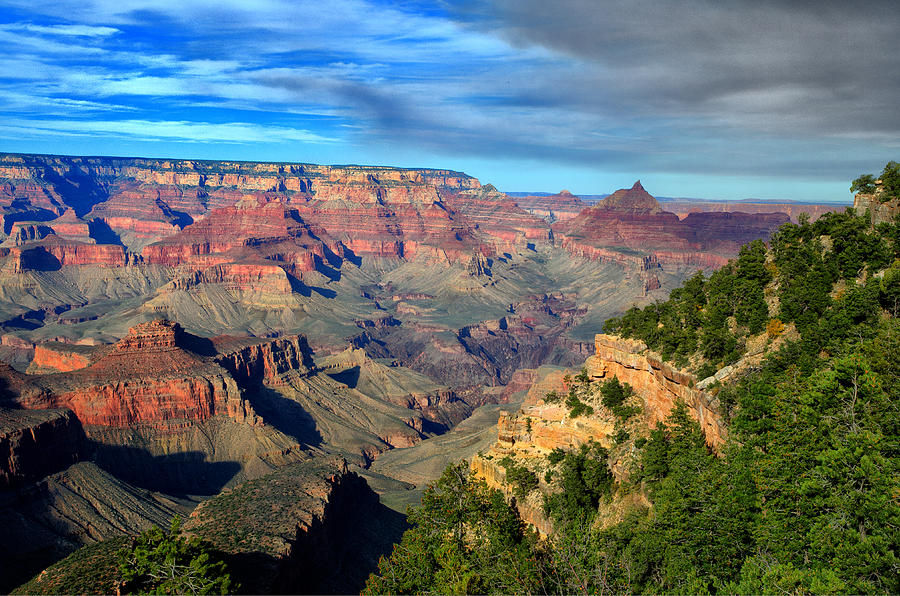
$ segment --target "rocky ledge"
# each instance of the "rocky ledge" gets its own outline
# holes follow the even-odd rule
[[[55,342],[35,350],[41,356],[32,371],[60,371],[55,374],[21,374],[7,367],[0,371],[0,378],[6,381],[14,405],[28,409],[71,408],[83,424],[118,427],[180,419],[201,421],[221,413],[236,421],[257,424],[262,423],[243,396],[240,387],[268,383],[277,384],[281,375],[289,371],[308,372],[313,368],[310,349],[304,336],[290,336],[276,339],[219,337],[212,340],[191,335],[174,322],[152,321],[131,328],[127,336],[115,344],[95,347],[62,345]]]
[[[551,532],[552,524],[543,511],[541,495],[553,489],[543,477],[548,455],[554,450],[572,451],[593,440],[610,451],[609,466],[619,480],[628,476],[631,450],[628,443],[619,445],[614,437],[619,430],[626,427],[632,439],[649,434],[649,430],[667,418],[678,401],[685,402],[691,416],[698,420],[710,447],[714,450],[721,446],[727,435],[727,429],[718,411],[718,401],[696,387],[696,380],[690,373],[677,369],[666,363],[642,342],[599,333],[595,338],[595,353],[586,360],[584,367],[590,380],[608,380],[614,377],[634,387],[633,406],[639,406],[642,415],[634,417],[624,426],[602,405],[596,395],[590,398],[594,413],[572,417],[564,399],[549,400],[546,395],[552,391],[564,396],[571,385],[562,369],[546,371],[536,379],[518,412],[499,416],[497,441],[490,449],[472,458],[471,467],[476,474],[512,498],[513,490],[506,480],[505,458],[509,456],[516,465],[523,465],[536,472],[540,489],[515,502],[521,516],[545,535]],[[576,375],[570,369],[568,378]]]
[[[37,479],[68,466],[78,460],[82,448],[83,434],[80,425],[71,410],[61,409],[34,411],[0,408],[0,489],[5,489]]]
[[[357,593],[380,555],[388,551],[403,529],[402,517],[381,505],[377,496],[360,476],[349,471],[345,461],[338,459],[316,459],[286,466],[267,476],[246,482],[199,505],[184,525],[184,529],[209,541],[218,549],[229,556],[235,577],[246,593]]]

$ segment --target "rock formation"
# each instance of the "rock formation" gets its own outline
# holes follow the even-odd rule
[[[644,412],[648,425],[652,427],[666,419],[677,401],[682,401],[687,405],[692,416],[698,420],[710,446],[715,448],[721,445],[727,435],[727,430],[719,412],[719,404],[715,398],[696,388],[697,380],[692,374],[675,368],[664,361],[659,355],[648,350],[642,342],[598,333],[595,339],[596,352],[585,363],[589,376],[598,379],[618,378],[622,382],[629,383],[643,399]]]
[[[670,199],[660,203],[665,210],[673,212],[682,219],[693,213],[722,212],[738,212],[750,214],[760,214],[783,213],[789,216],[792,222],[797,222],[800,214],[805,213],[810,216],[810,220],[814,221],[826,213],[845,210],[846,204],[809,203],[787,202],[755,202],[750,200],[732,201],[715,201],[680,199]]]
[[[23,484],[64,468],[78,460],[83,450],[83,437],[80,425],[71,411],[62,409],[34,411],[0,408],[0,490]]]
[[[490,484],[512,495],[512,488],[506,483],[506,471],[500,461],[508,455],[518,463],[531,462],[539,468],[553,449],[571,451],[590,441],[595,441],[612,452],[611,466],[615,475],[621,477],[627,474],[626,455],[613,450],[616,445],[614,436],[618,429],[615,417],[597,402],[593,414],[572,417],[563,400],[550,401],[545,397],[551,390],[564,395],[568,389],[562,370],[546,371],[529,390],[519,412],[499,417],[497,442],[488,450],[472,458],[472,469]],[[727,429],[718,411],[719,404],[714,397],[696,387],[696,379],[690,374],[672,367],[638,341],[598,333],[595,339],[595,353],[587,358],[584,367],[590,380],[601,381],[615,378],[632,386],[641,409],[640,421],[631,423],[630,429],[645,435],[660,422],[667,418],[678,401],[685,403],[691,416],[698,420],[710,447],[714,449],[722,445],[727,435]],[[527,498],[518,500],[517,506],[523,518],[545,534],[550,534],[553,525],[543,512],[538,494],[534,493]],[[542,489],[547,490],[546,484],[539,473]]]
[[[562,190],[558,194],[552,195],[518,196],[513,198],[516,204],[527,212],[542,218],[551,224],[556,222],[569,220],[581,213],[589,205],[567,190]]]
[[[674,213],[664,211],[660,203],[646,191],[638,180],[631,189],[621,189],[584,211],[579,216],[554,225],[554,236],[566,250],[577,255],[593,259],[640,265],[644,256],[653,255],[662,266],[705,268],[719,267],[736,254],[741,245],[758,238],[766,239],[781,225],[789,220],[788,215],[781,213],[691,213],[683,221]]]
[[[218,549],[233,556],[235,577],[249,593],[354,593],[359,591],[379,556],[388,552],[403,530],[402,517],[378,503],[378,497],[358,475],[349,471],[345,462],[327,459],[306,462],[285,467],[268,476],[245,483],[200,505],[185,524],[185,530],[209,540]]]
[[[854,202],[853,207],[860,215],[864,213],[868,210],[870,214],[870,218],[873,226],[882,223],[892,222],[900,213],[900,199],[896,198],[882,202],[877,194],[857,193],[854,197]]]
[[[184,332],[178,325],[164,321],[154,321],[131,328],[127,337],[108,349],[88,366],[60,375],[54,374],[31,377],[7,372],[7,380],[16,393],[15,401],[19,406],[29,408],[71,408],[83,425],[129,427],[135,424],[174,419],[203,421],[220,412],[238,421],[253,421],[256,416],[249,404],[244,401],[234,381],[223,369],[185,348]]]

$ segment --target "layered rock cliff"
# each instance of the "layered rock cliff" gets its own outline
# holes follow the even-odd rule
[[[346,462],[328,459],[305,462],[285,467],[265,477],[245,483],[201,504],[184,525],[184,529],[209,541],[218,549],[232,556],[233,578],[240,582],[244,590],[253,593],[354,593],[360,590],[370,570],[374,569],[379,556],[388,552],[403,530],[402,517],[383,506],[363,478],[349,471]]]
[[[183,347],[183,330],[176,324],[159,320],[133,327],[127,337],[108,349],[90,365],[67,373],[34,376],[12,375],[16,403],[25,408],[71,408],[82,423],[88,425],[127,427],[140,423],[177,419],[202,421],[220,412],[239,421],[253,421],[256,416],[249,404],[243,399],[235,382],[224,370]]]
[[[549,223],[569,220],[581,213],[589,205],[567,190],[563,190],[556,195],[541,195],[517,196],[513,198],[516,204],[527,212],[542,218]]]
[[[854,202],[853,207],[860,215],[868,210],[873,226],[882,223],[892,222],[900,213],[900,199],[895,198],[887,201],[882,201],[880,195],[876,194],[857,193],[854,197]]]
[[[65,409],[34,411],[4,408],[0,407],[0,491],[35,480],[66,467],[78,460],[83,450],[84,443],[82,430],[72,411]]]
[[[589,382],[587,392],[581,394],[595,410],[591,413],[573,416],[564,398],[550,399],[551,391],[563,396],[572,386],[573,370],[568,377],[560,370],[545,372],[531,388],[518,412],[499,416],[497,442],[489,449],[471,459],[472,470],[491,485],[512,496],[513,487],[508,484],[505,462],[511,461],[537,472],[540,489],[515,502],[523,518],[545,534],[552,532],[552,524],[543,511],[541,493],[553,490],[543,474],[547,467],[547,456],[556,449],[572,451],[593,440],[610,451],[609,465],[618,479],[627,478],[633,454],[627,443],[624,448],[615,436],[626,427],[632,441],[637,436],[646,436],[653,427],[668,417],[677,402],[683,402],[692,417],[698,420],[710,447],[715,450],[722,445],[727,435],[727,428],[718,410],[719,405],[714,397],[696,388],[696,380],[691,374],[674,368],[648,349],[642,342],[601,334],[595,337],[595,353],[587,358],[584,367]],[[614,378],[634,388],[633,405],[639,408],[640,414],[625,425],[601,404],[595,382]]]
[[[758,238],[766,239],[779,227],[791,219],[785,213],[691,213],[682,221],[675,213],[667,212],[643,187],[638,180],[632,188],[617,191],[575,217],[553,225],[554,236],[566,250],[574,254],[593,259],[636,264],[650,254],[664,267],[689,267],[712,268],[719,267],[736,254],[741,245]]]
[[[88,223],[108,229],[106,242],[122,243],[135,252],[175,234],[218,209],[232,209],[236,203],[290,202],[302,219],[344,243],[353,253],[396,257],[411,256],[419,245],[437,246],[457,255],[471,252],[473,233],[441,202],[441,194],[480,188],[478,181],[461,173],[444,170],[414,170],[380,167],[299,164],[77,157],[1,154],[0,177],[8,203],[4,211],[6,227],[23,220],[54,221],[61,227],[56,233],[68,237]],[[222,251],[221,243],[247,244],[241,233],[269,239],[278,236],[234,220],[241,215],[229,211],[191,232],[190,236],[148,251],[145,256],[153,262],[183,261],[186,256]],[[266,218],[265,209],[250,216]],[[223,235],[215,227],[224,225],[227,233]]]
[[[596,353],[584,362],[589,375],[596,379],[616,378],[631,385],[643,400],[644,417],[651,428],[668,417],[677,401],[683,401],[688,407],[691,414],[700,424],[709,445],[714,448],[720,446],[727,436],[727,428],[719,412],[719,403],[714,397],[696,388],[697,380],[692,374],[674,367],[664,361],[661,356],[649,350],[643,342],[598,333],[595,339]]]

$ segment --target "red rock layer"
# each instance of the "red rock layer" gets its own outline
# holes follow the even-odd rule
[[[87,243],[93,243],[94,241],[91,237],[89,224],[77,216],[72,208],[68,208],[64,213],[47,224],[57,236],[67,239]]]
[[[254,422],[256,417],[250,405],[244,401],[235,382],[226,370],[181,346],[189,340],[178,325],[165,321],[155,321],[133,327],[126,338],[121,340],[88,367],[63,374],[24,376],[7,371],[7,381],[16,397],[18,405],[27,408],[71,408],[83,424],[119,427],[176,419],[204,420],[216,414],[224,414],[239,421]]]
[[[22,246],[30,242],[40,240],[54,234],[55,230],[48,225],[28,222],[16,222],[11,225],[9,236],[3,244],[15,246]]]
[[[447,170],[408,170],[396,168],[294,164],[103,158],[79,158],[0,154],[0,183],[5,183],[9,209],[18,201],[17,213],[7,213],[0,198],[0,210],[12,220],[27,218],[23,209],[51,209],[49,219],[65,210],[67,198],[53,190],[58,186],[81,184],[79,190],[91,195],[83,201],[92,205],[89,216],[105,223],[131,247],[141,247],[174,235],[209,212],[251,200],[261,203],[278,201],[290,203],[313,228],[342,241],[356,254],[396,257],[412,257],[423,254],[457,259],[469,254],[479,245],[465,225],[441,202],[439,193],[479,187],[478,181],[460,173]],[[151,250],[148,255],[154,262],[182,260],[172,247]],[[246,230],[231,227],[225,237],[246,234]],[[181,238],[173,244],[195,244]],[[211,246],[209,251],[218,252],[219,246]],[[298,264],[300,271],[310,265]],[[337,253],[337,240],[331,250]]]
[[[565,189],[556,195],[548,195],[517,197],[511,199],[522,209],[551,223],[558,221],[565,221],[578,215],[578,214],[589,205]]]
[[[522,209],[511,199],[496,190],[491,184],[479,188],[465,190],[448,195],[447,202],[464,217],[469,226],[488,236],[500,252],[513,251],[526,248],[529,243],[546,242],[551,238],[550,229],[546,222]]]
[[[277,201],[262,205],[249,204],[213,210],[204,218],[188,226],[184,230],[161,241],[145,247],[142,253],[145,262],[174,266],[189,263],[204,265],[223,263],[252,256],[270,259],[292,273],[314,270],[316,258],[324,259],[329,249],[324,244],[297,215],[297,210]],[[213,259],[196,259],[204,256],[213,256]],[[242,254],[234,253],[239,249],[245,249]]]
[[[203,284],[216,284],[232,290],[254,290],[274,294],[290,294],[292,290],[291,284],[284,269],[280,266],[262,259],[248,262],[216,264],[208,267],[203,267],[202,263],[192,265],[198,267],[176,277],[161,291],[174,290],[186,291]],[[312,263],[310,259],[310,268]]]
[[[91,349],[84,346],[78,346],[55,342],[49,342],[41,344],[37,344],[34,349],[34,356],[28,372],[32,370],[46,372],[67,372],[84,368],[90,365],[91,361],[90,355]]]
[[[586,209],[576,218],[554,225],[554,231],[561,245],[570,252],[587,258],[637,264],[644,256],[652,253],[662,265],[705,267],[718,267],[737,254],[741,245],[758,238],[766,239],[790,217],[782,213],[693,213],[681,220],[673,213],[663,211],[658,202],[638,182],[630,189],[617,191],[593,207]]]
[[[0,256],[7,256],[11,265],[11,270],[16,273],[29,270],[45,271],[58,269],[64,266],[86,265],[123,266],[129,263],[129,257],[123,246],[88,244],[72,240],[65,240],[51,235],[39,241],[12,248]]]
[[[662,204],[665,209],[674,213],[683,219],[692,213],[711,212],[741,212],[750,214],[765,213],[783,213],[789,216],[792,221],[796,222],[798,217],[802,213],[808,213],[812,222],[826,213],[844,210],[848,206],[843,204],[827,204],[769,203],[758,203],[743,201],[730,202],[680,200],[666,201]]]

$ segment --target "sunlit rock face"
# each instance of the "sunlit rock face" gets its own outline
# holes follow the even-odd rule
[[[757,213],[727,212],[691,213],[682,220],[676,214],[664,210],[660,203],[646,191],[638,180],[632,188],[617,191],[575,217],[554,225],[554,235],[570,253],[594,259],[638,263],[640,259],[649,254],[653,255],[662,266],[713,268],[720,266],[736,255],[741,245],[758,238],[766,239],[779,227],[791,219],[785,213]]]
[[[565,396],[575,371],[556,370],[535,379],[518,412],[500,415],[497,440],[491,448],[472,458],[471,465],[473,471],[493,486],[512,496],[514,490],[507,482],[503,459],[509,457],[518,465],[527,465],[538,470],[546,466],[546,457],[556,449],[570,452],[593,440],[610,451],[610,466],[615,477],[622,478],[628,474],[628,453],[616,448],[615,435],[619,427],[613,414],[600,404],[595,394],[591,399],[595,411],[589,414],[572,417],[564,399],[552,400],[546,395],[551,391]],[[631,423],[631,432],[644,436],[669,416],[677,403],[682,402],[687,406],[689,414],[698,421],[710,448],[717,450],[727,438],[727,429],[719,411],[719,404],[716,398],[697,388],[694,376],[663,362],[660,356],[648,350],[643,342],[598,333],[595,338],[594,353],[585,360],[583,369],[592,381],[604,381],[614,378],[633,387],[641,413],[638,420]],[[541,507],[540,490],[515,503],[523,518],[545,534],[552,533],[552,523]],[[548,483],[538,474],[541,491],[548,491]]]

